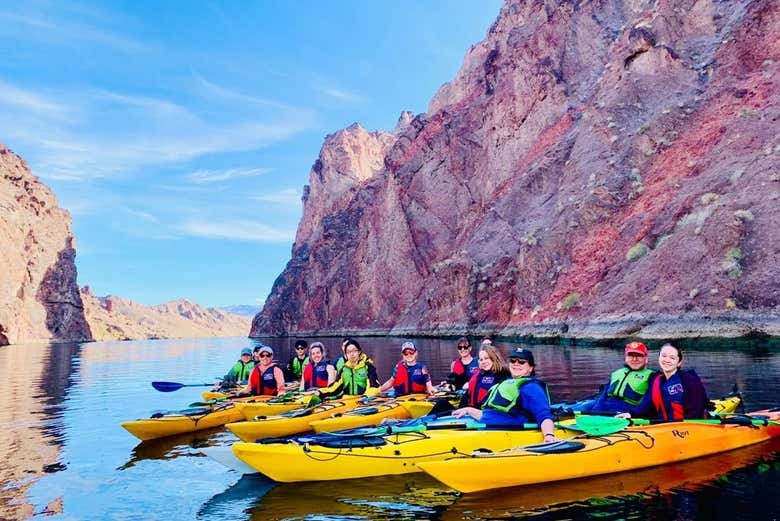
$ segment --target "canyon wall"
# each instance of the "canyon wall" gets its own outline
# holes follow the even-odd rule
[[[254,318],[251,335],[371,332],[449,334],[472,331],[520,335],[594,337],[780,334],[780,88],[780,4],[776,1],[657,0],[523,1],[507,1],[482,42],[469,49],[459,74],[433,97],[427,112],[413,117],[405,113],[395,131],[369,133],[357,124],[327,137],[304,192],[304,212],[289,263],[276,282],[262,312]]]
[[[70,228],[71,220],[67,211],[59,207],[53,193],[32,174],[24,161],[5,146],[0,145],[0,244],[3,250],[0,256],[0,345],[25,342],[90,340],[92,336],[85,318],[76,278],[75,255],[75,241]]]

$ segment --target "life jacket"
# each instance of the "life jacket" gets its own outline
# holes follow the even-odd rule
[[[684,389],[678,370],[668,381],[662,372],[653,380],[651,388],[651,398],[656,410],[659,414],[660,418],[666,420],[682,420],[684,417],[684,407],[683,403]]]
[[[255,365],[254,361],[250,361],[246,363],[239,359],[231,369],[228,375],[234,377],[236,381],[241,382],[246,382],[248,379]]]
[[[494,372],[488,372],[478,371],[471,376],[466,394],[467,401],[466,405],[471,407],[480,408],[485,401],[488,394],[491,388],[502,381],[506,377]]]
[[[346,395],[359,395],[364,394],[369,385],[368,364],[368,359],[365,353],[362,353],[353,367],[348,360],[341,369],[341,378],[343,386],[343,393]]]
[[[251,391],[253,395],[277,395],[277,384],[274,372],[276,365],[272,364],[260,374],[261,366],[257,365],[250,376]]]
[[[327,368],[330,363],[324,359],[315,365],[311,362],[305,366],[303,373],[304,390],[308,390],[312,388],[316,388],[327,387],[329,382]]]
[[[520,378],[509,378],[491,388],[483,405],[483,409],[489,408],[515,416],[520,416],[533,417],[532,413],[523,407],[520,391],[521,387],[530,383],[534,383],[541,386],[545,391],[549,403],[550,399],[549,395],[549,391],[546,385],[535,377],[522,377]]]
[[[301,360],[298,356],[294,356],[291,360],[289,365],[292,374],[297,378],[301,378],[305,367],[310,361],[308,355]]]
[[[479,366],[477,357],[472,357],[472,361],[468,365],[464,365],[460,357],[453,362],[452,367],[452,372],[456,375],[464,375],[468,378],[479,372]]]
[[[651,377],[655,372],[647,368],[639,370],[631,370],[629,367],[626,366],[613,372],[610,377],[610,381],[607,393],[608,397],[616,398],[621,400],[632,406],[636,406],[641,402],[649,387],[649,382]]]
[[[427,383],[430,378],[426,367],[422,364],[418,362],[411,366],[407,366],[403,361],[399,361],[396,368],[393,384],[396,396],[399,396],[416,393],[425,393],[427,390]]]
[[[342,369],[347,361],[346,355],[342,354],[336,361],[334,365],[335,368],[337,373]]]

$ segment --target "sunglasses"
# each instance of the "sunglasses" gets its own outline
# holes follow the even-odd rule
[[[639,353],[626,353],[626,356],[634,358],[642,358],[646,357],[646,355]]]
[[[471,347],[469,346],[457,346],[457,349],[460,350],[467,350]]]
[[[405,356],[407,356],[416,353],[416,351],[410,350],[406,350],[401,353]]]
[[[305,347],[299,346],[294,348],[297,350],[301,350],[302,351],[306,349]]]
[[[524,365],[528,363],[526,360],[522,359],[517,359],[511,358],[513,359],[509,359],[509,363],[515,365]]]
[[[261,353],[260,352],[259,357],[264,358],[271,358],[272,356],[271,354],[267,353]]]

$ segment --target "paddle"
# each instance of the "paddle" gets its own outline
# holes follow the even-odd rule
[[[732,415],[709,419],[660,420],[633,419],[599,416],[579,415],[574,424],[559,424],[559,428],[581,431],[587,435],[598,436],[617,433],[630,426],[642,426],[669,423],[695,423],[716,425],[721,424],[729,424],[745,426],[760,425],[767,425],[767,420],[743,415]]]
[[[153,381],[151,384],[157,391],[164,392],[170,392],[178,390],[184,387],[213,387],[215,383],[191,384],[184,384],[176,382]]]

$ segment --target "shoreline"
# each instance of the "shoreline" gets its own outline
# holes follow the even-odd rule
[[[476,336],[492,336],[502,338],[519,338],[529,342],[542,341],[560,343],[587,343],[593,341],[619,341],[627,339],[670,340],[721,339],[725,340],[750,339],[764,340],[776,337],[780,343],[780,315],[732,314],[728,316],[717,316],[702,314],[684,316],[627,314],[613,317],[604,317],[597,321],[571,322],[567,321],[514,325],[482,324],[478,326],[465,326],[451,325],[429,328],[398,327],[387,329],[376,329],[346,328],[327,330],[289,331],[283,334],[250,335],[249,338],[280,338],[298,336],[336,337],[355,336],[439,337]]]

